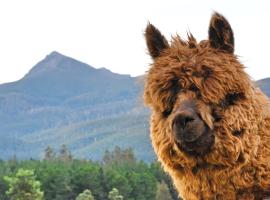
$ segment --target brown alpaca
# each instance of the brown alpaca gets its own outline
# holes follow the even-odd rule
[[[226,19],[218,13],[214,13],[210,22],[208,40],[197,42],[190,33],[187,41],[182,40],[179,36],[173,37],[170,45],[160,31],[150,24],[147,26],[145,35],[149,53],[153,59],[153,63],[147,75],[144,95],[145,103],[152,108],[151,129],[151,138],[154,149],[165,171],[169,173],[180,196],[185,200],[255,200],[270,197],[270,108],[268,99],[253,83],[245,72],[244,67],[234,54],[234,36],[230,25]]]

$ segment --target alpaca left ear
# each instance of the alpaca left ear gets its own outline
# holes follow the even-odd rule
[[[166,39],[160,32],[156,27],[149,23],[147,27],[146,26],[145,35],[146,41],[148,49],[149,52],[152,58],[154,59],[160,56],[161,52],[169,47],[168,41]]]
[[[232,29],[228,21],[221,15],[217,13],[214,13],[212,16],[210,23],[208,35],[211,47],[217,49],[222,50],[228,53],[233,53],[234,51],[234,37]]]

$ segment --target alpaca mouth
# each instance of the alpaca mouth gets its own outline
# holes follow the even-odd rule
[[[189,156],[203,156],[210,151],[215,139],[213,132],[211,129],[198,113],[196,109],[196,103],[192,100],[183,100],[180,105],[176,110],[172,118],[171,126],[172,128],[172,134],[176,144],[181,151],[185,153]]]
[[[211,131],[207,130],[205,130],[203,134],[195,140],[191,141],[182,141],[184,140],[176,141],[176,143],[178,148],[189,156],[204,156],[211,151],[211,149],[214,143],[215,138],[213,133]]]

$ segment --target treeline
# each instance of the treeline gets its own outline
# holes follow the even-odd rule
[[[178,198],[170,179],[162,170],[159,164],[156,162],[150,164],[136,160],[132,148],[122,150],[118,146],[112,151],[106,151],[101,162],[94,162],[90,160],[82,160],[74,159],[67,146],[63,145],[57,153],[51,148],[47,147],[44,151],[44,160],[31,160],[19,161],[15,158],[7,161],[0,161],[0,200],[7,200],[63,200],[128,200],[177,200]]]

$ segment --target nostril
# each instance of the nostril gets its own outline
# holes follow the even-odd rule
[[[184,118],[182,123],[183,123],[184,128],[188,123],[193,121],[195,119],[193,118],[188,116]]]
[[[187,125],[189,123],[195,120],[194,119],[192,116],[185,114],[180,114],[176,116],[174,120],[174,125],[177,125],[175,126],[180,127],[184,129]]]

